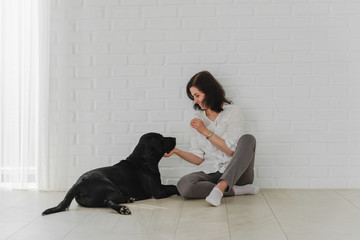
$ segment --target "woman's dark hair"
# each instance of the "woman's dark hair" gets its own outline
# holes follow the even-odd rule
[[[215,112],[220,112],[224,109],[222,107],[224,103],[231,104],[231,102],[225,96],[225,92],[223,88],[219,82],[214,78],[210,72],[206,71],[202,71],[194,75],[190,80],[187,85],[186,90],[188,96],[191,100],[195,100],[190,91],[190,87],[196,87],[197,89],[205,94],[205,105]],[[194,104],[194,110],[202,110],[198,104]]]

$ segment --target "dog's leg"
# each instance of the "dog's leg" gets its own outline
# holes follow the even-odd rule
[[[121,205],[119,205],[110,200],[105,200],[106,205],[111,208],[118,212],[119,214],[124,215],[130,215],[131,213],[130,209],[128,207]]]
[[[179,193],[176,186],[172,185],[160,185],[160,188],[156,189],[158,188],[153,189],[153,193],[152,194],[154,198],[159,199],[168,197],[177,194],[175,195],[179,195]]]
[[[179,193],[176,186],[172,185],[165,185],[161,184],[161,181],[160,176],[157,178],[151,178],[145,175],[141,177],[143,189],[146,189],[148,193],[156,199],[159,199],[168,197],[175,194],[179,195]]]
[[[164,189],[167,193],[168,194],[170,195],[168,196],[175,195],[180,195],[180,194],[176,186],[174,185],[162,185],[162,189],[163,187]]]
[[[113,209],[122,215],[130,215],[131,213],[130,209],[128,207],[118,204],[132,202],[136,199],[122,195],[124,194],[119,190],[114,191],[106,195],[104,203],[105,203],[105,205]]]

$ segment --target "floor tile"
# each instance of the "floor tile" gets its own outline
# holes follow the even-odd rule
[[[65,192],[7,191],[0,190],[0,240],[21,240],[33,239],[60,240],[99,239],[110,240],[114,239],[144,240],[163,240],[220,239],[224,240],[231,239],[258,240],[256,239],[323,240],[343,239],[348,240],[360,240],[360,230],[358,226],[360,221],[360,190],[310,190],[288,189],[263,189],[258,194],[223,198],[221,207],[212,207],[204,200],[188,200],[178,196],[158,200],[152,199],[126,204],[132,210],[132,215],[128,216],[121,215],[109,208],[83,208],[73,201],[68,211],[42,216],[41,212],[47,208],[56,206],[65,196]]]
[[[148,234],[149,236],[154,235],[158,239],[166,239],[174,237],[181,213],[183,203],[180,197],[175,196],[165,199],[150,199],[136,202],[129,204],[124,204],[132,211],[132,215],[121,215],[111,209],[106,208],[102,209],[96,209],[87,216],[87,218],[76,226],[66,238],[67,239],[71,239],[75,236],[84,235],[90,235],[94,234],[98,236],[102,234],[107,235],[107,234],[114,235],[132,234],[142,236]]]
[[[206,240],[217,239],[215,240],[221,239],[223,240],[230,239],[230,234],[225,201],[226,200],[222,199],[222,205],[218,207],[214,207],[209,205],[205,200],[202,199],[198,200],[184,200],[184,204],[182,212],[175,239],[181,240],[184,239],[191,240],[208,239]]]
[[[360,189],[344,189],[340,190],[335,190],[336,192],[359,208],[360,208]]]
[[[288,234],[288,240],[359,240],[360,238],[360,236],[357,234],[328,234],[324,233],[326,234]]]
[[[273,214],[261,192],[257,193],[259,194],[253,195],[248,195],[226,198],[227,209],[230,227],[231,239],[258,239],[260,240],[265,239],[269,240],[273,239],[276,240],[287,239],[283,232],[279,224]]]
[[[288,236],[300,234],[317,235],[323,235],[323,234],[336,236],[340,234],[354,235],[358,234],[360,236],[359,220],[360,218],[360,210],[348,201],[343,198],[333,190],[264,190],[263,192],[274,214],[286,235]]]
[[[120,240],[124,239],[129,240],[172,240],[174,236],[169,236],[160,234],[152,233],[131,233],[123,232],[125,233],[104,232],[101,232],[97,233],[75,233],[67,235],[64,239],[65,240],[80,240],[84,239],[89,240]]]

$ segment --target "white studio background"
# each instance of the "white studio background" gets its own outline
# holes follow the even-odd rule
[[[68,182],[63,186],[69,186],[86,170],[115,163],[128,156],[142,134],[153,131],[177,138],[178,147],[185,150],[189,147],[189,121],[193,115],[192,104],[185,94],[185,85],[192,75],[202,70],[208,70],[222,83],[230,99],[244,111],[246,131],[257,138],[257,152],[255,164],[256,184],[263,188],[356,188],[360,187],[360,17],[360,3],[354,0],[188,0],[53,0],[51,8],[51,56],[50,60],[51,92],[51,157],[63,161],[59,173]],[[164,183],[176,183],[180,177],[192,170],[192,166],[175,157],[161,160],[161,171]]]

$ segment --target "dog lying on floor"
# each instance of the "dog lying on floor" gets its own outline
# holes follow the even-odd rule
[[[169,153],[176,146],[176,138],[164,137],[160,134],[156,133],[147,133],[140,138],[139,142],[129,157],[125,160],[123,160],[113,166],[100,168],[89,171],[82,175],[67,193],[64,199],[58,206],[46,210],[41,214],[44,215],[65,211],[70,205],[74,197],[78,204],[85,207],[109,207],[121,214],[126,215],[132,214],[127,206],[124,206],[118,204],[132,202],[136,200],[141,200],[153,197],[157,199],[168,197],[179,193],[175,185],[162,185],[158,165],[159,162],[165,153]]]

